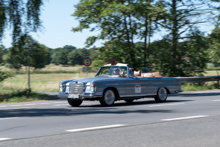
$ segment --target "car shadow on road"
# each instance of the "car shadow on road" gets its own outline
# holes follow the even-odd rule
[[[154,101],[144,101],[138,102],[140,101],[135,101],[131,104],[127,104],[124,102],[120,101],[116,103],[113,106],[109,107],[101,107],[97,100],[97,105],[88,105],[88,103],[79,107],[72,107],[67,104],[65,107],[65,105],[61,108],[36,108],[6,109],[0,110],[0,120],[1,118],[20,117],[42,117],[71,116],[89,115],[100,114],[106,114],[104,115],[113,114],[128,114],[133,113],[140,114],[161,113],[172,113],[176,112],[174,110],[164,109],[155,109],[149,108],[147,104],[167,104],[175,102],[175,103],[189,101],[187,100],[170,100],[164,103],[157,103]],[[146,107],[138,107],[136,106],[141,106],[139,105],[146,105]]]

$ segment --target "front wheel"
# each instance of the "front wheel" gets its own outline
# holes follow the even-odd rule
[[[167,95],[167,90],[163,87],[161,87],[158,91],[156,96],[154,98],[156,102],[165,102],[167,98],[168,94]]]
[[[81,105],[83,101],[84,100],[78,100],[70,99],[68,98],[67,100],[69,104],[73,107],[77,107]]]
[[[104,93],[103,97],[99,98],[101,99],[99,100],[101,105],[104,106],[110,106],[114,104],[115,98],[116,98],[115,93],[112,89],[107,89]]]

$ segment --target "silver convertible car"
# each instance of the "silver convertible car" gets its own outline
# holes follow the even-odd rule
[[[86,78],[82,79],[68,80],[60,82],[60,91],[58,97],[63,98],[67,98],[68,103],[72,106],[80,106],[84,100],[99,100],[102,106],[109,106],[113,105],[115,101],[119,100],[123,100],[128,103],[132,103],[134,99],[147,98],[154,98],[158,102],[162,102],[166,101],[168,94],[171,94],[181,92],[181,82],[179,79],[170,77],[163,77],[152,72],[147,68],[143,68],[139,71],[132,71],[132,69],[127,66],[121,65],[115,65],[111,66],[104,66],[100,68],[94,78]]]

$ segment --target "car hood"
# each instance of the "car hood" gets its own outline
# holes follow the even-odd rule
[[[97,77],[93,77],[95,78],[89,78],[77,79],[73,81],[83,82],[81,83],[95,82],[109,81],[119,80],[123,80],[126,78],[111,78],[107,77],[109,78],[105,78],[101,77],[103,78]]]

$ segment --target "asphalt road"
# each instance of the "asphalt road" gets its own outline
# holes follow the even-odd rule
[[[56,147],[64,147],[68,146],[75,147],[127,147],[176,147],[218,147],[220,143],[220,90],[212,91],[186,92],[176,95],[169,96],[167,102],[163,103],[157,103],[152,99],[135,100],[133,104],[127,104],[123,101],[117,101],[113,107],[101,107],[98,101],[86,101],[79,107],[70,107],[64,99],[45,101],[17,103],[0,104],[0,147],[47,147],[51,146]]]

